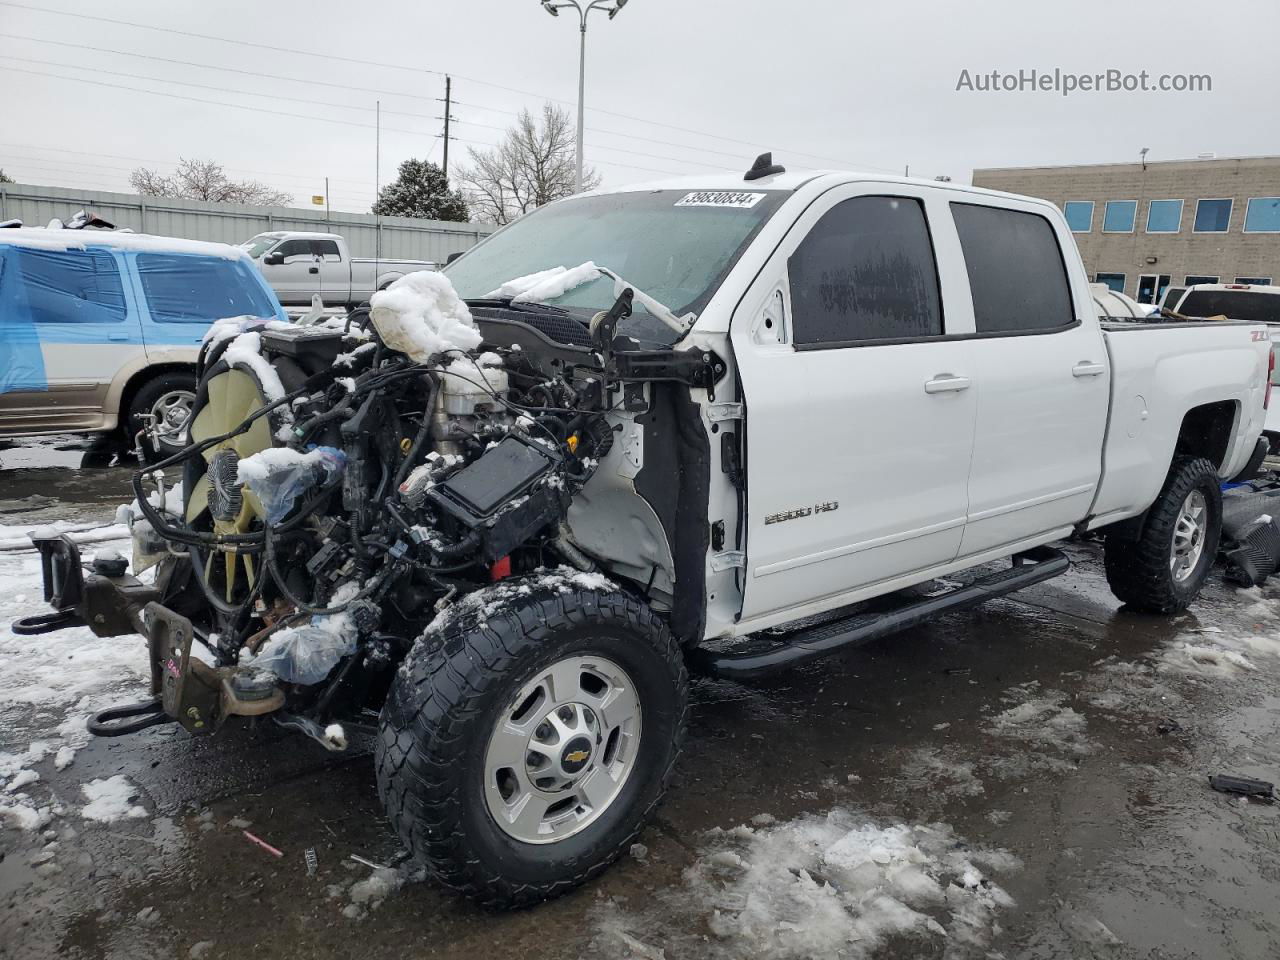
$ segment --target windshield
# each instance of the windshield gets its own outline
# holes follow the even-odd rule
[[[240,244],[240,247],[246,251],[250,257],[256,259],[277,242],[284,235],[279,233],[268,233],[258,235]]]
[[[611,270],[680,316],[701,311],[752,238],[788,195],[785,191],[702,192],[682,190],[656,190],[567,199],[541,208],[509,225],[444,269],[462,299],[481,299],[512,279],[560,266],[572,268],[589,261]],[[614,280],[602,276],[547,300],[584,320],[615,303]],[[637,303],[633,317],[619,328],[619,333],[659,344],[670,344],[678,335]]]
[[[1223,315],[1231,319],[1280,323],[1280,294],[1235,290],[1191,290],[1178,307],[1178,312],[1185,316],[1201,318]]]

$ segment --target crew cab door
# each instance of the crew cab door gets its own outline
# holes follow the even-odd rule
[[[1101,453],[1106,427],[1110,382],[1109,358],[1082,266],[1065,224],[1049,218],[1040,204],[973,195],[950,205],[966,266],[976,333],[969,363],[977,406],[973,460],[969,478],[969,511],[960,555],[971,556],[1072,526],[1087,515],[1101,475]]]
[[[319,270],[320,286],[319,291],[325,304],[340,304],[348,301],[350,290],[350,268],[337,241],[332,239],[317,239],[312,241],[312,250]]]
[[[967,505],[967,482],[976,410],[968,342],[946,340],[943,334],[970,333],[972,320],[963,299],[953,311],[949,291],[966,289],[954,231],[933,232],[931,222],[950,213],[935,191],[903,185],[852,184],[830,190],[801,215],[742,300],[732,322],[731,339],[745,403],[747,486],[743,619],[779,612],[947,562],[959,551]]]
[[[313,294],[321,291],[320,269],[312,249],[311,239],[293,238],[284,240],[263,258],[262,267],[264,275],[275,290],[280,301],[285,304],[309,304]],[[274,262],[268,263],[268,257]]]

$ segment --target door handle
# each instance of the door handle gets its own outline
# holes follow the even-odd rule
[[[1072,372],[1073,376],[1078,378],[1095,376],[1103,374],[1106,369],[1105,365],[1101,363],[1089,361],[1081,361],[1072,368]]]
[[[319,268],[315,266],[311,266],[313,267],[308,268],[308,273],[313,275],[319,273]]]
[[[926,394],[934,394],[948,392],[958,392],[968,389],[972,382],[966,377],[954,376],[950,374],[940,374],[923,384]]]

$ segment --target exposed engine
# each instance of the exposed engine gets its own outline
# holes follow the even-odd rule
[[[396,665],[428,622],[452,602],[488,582],[563,563],[589,570],[594,564],[563,536],[567,508],[613,443],[599,356],[582,349],[580,365],[513,345],[440,352],[418,362],[360,327],[272,327],[224,332],[205,347],[189,448],[134,480],[142,517],[134,526],[139,568],[165,557],[160,576],[167,606],[185,615],[212,655],[208,681],[225,687],[223,713],[274,712],[325,743],[324,722],[380,701]],[[180,518],[145,488],[179,464],[186,495]]]

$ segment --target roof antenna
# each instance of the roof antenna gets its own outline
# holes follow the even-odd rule
[[[748,172],[744,175],[744,180],[751,181],[776,174],[785,173],[785,167],[773,163],[771,151],[759,155]]]

